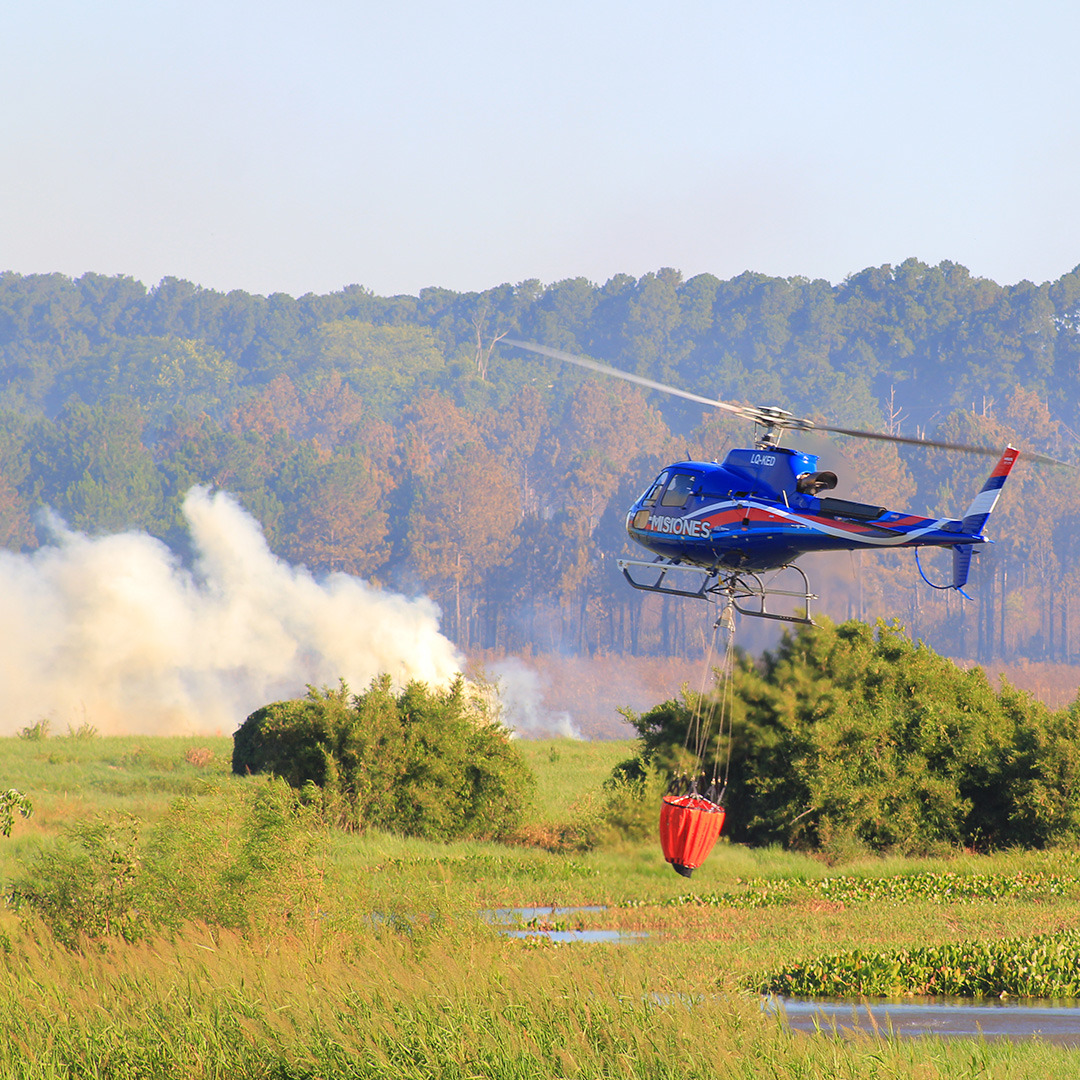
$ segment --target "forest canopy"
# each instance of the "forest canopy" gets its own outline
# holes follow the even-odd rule
[[[380,297],[357,285],[326,295],[221,293],[170,277],[150,288],[128,277],[0,274],[0,546],[29,552],[46,539],[40,512],[47,507],[87,534],[141,528],[182,549],[179,504],[193,484],[227,489],[260,521],[275,552],[318,573],[344,571],[408,593],[428,592],[444,609],[444,629],[460,647],[677,653],[697,640],[696,613],[628,590],[613,564],[627,549],[621,514],[666,461],[688,455],[712,460],[752,437],[740,423],[508,347],[503,337],[540,341],[712,397],[783,407],[844,425],[1026,448],[1073,460],[1080,428],[1080,268],[1051,283],[1001,286],[948,261],[934,267],[912,259],[855,273],[841,283],[747,273],[727,280],[663,269],[636,279],[528,281],[467,294],[432,287],[415,296]],[[1075,473],[1022,465],[1011,480],[972,580],[976,604],[930,593],[902,552],[854,560],[814,577],[826,610],[838,618],[893,616],[952,656],[1073,660],[1078,652],[1080,491]],[[833,439],[804,446],[841,474],[844,495],[918,513],[961,511],[986,474],[985,460]]]

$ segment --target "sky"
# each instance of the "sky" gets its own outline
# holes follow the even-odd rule
[[[949,259],[1002,284],[1055,279],[1080,264],[1080,6],[1069,2],[769,0],[552,0],[524,5],[495,0],[279,3],[275,0],[39,0],[2,6],[0,23],[0,271],[125,274],[151,285],[169,275],[222,291],[324,293],[357,283],[381,295],[414,294],[431,285],[465,292],[523,281],[639,275],[665,267],[729,278],[745,271],[837,281],[868,266],[918,258],[931,264]]]

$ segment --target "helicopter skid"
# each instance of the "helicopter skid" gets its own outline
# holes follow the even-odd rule
[[[792,564],[780,568],[794,571],[801,579],[803,588],[799,590],[776,589],[763,583],[758,575],[746,572],[721,574],[698,566],[679,564],[663,559],[653,561],[618,559],[617,565],[630,585],[637,589],[661,594],[694,598],[716,603],[729,602],[737,612],[746,616],[813,625],[810,615],[810,602],[819,598],[810,592],[807,578],[801,568]],[[768,611],[766,606],[768,597],[787,597],[799,599],[805,604],[805,616],[782,614]],[[743,606],[747,601],[754,606]]]

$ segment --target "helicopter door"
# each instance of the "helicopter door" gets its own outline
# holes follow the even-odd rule
[[[671,479],[660,502],[662,507],[675,507],[680,508],[685,507],[688,497],[693,493],[693,489],[698,478],[692,474],[675,473]]]

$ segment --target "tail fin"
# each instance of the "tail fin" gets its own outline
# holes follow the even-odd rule
[[[953,547],[953,580],[949,586],[966,598],[971,599],[962,589],[968,580],[974,547],[975,546],[966,544]]]
[[[993,471],[980,491],[975,497],[966,512],[961,522],[962,532],[980,534],[998,499],[1002,488],[1019,454],[1016,448],[1007,446]]]
[[[938,590],[954,589],[968,600],[972,598],[962,589],[968,580],[973,553],[976,545],[972,542],[952,547],[953,563],[953,573],[952,580],[946,584],[937,584],[931,581],[927,576],[921,565],[918,549],[915,550],[915,561],[922,580],[933,589]]]
[[[946,526],[948,530],[981,536],[982,530],[995,506],[1005,481],[1020,453],[1015,447],[1007,446],[991,474],[968,508],[961,522],[952,522]],[[923,570],[916,550],[916,562],[921,576],[926,583],[936,589],[954,589],[962,595],[970,599],[963,589],[968,580],[973,553],[978,541],[973,540],[953,546],[953,570],[952,581],[945,585],[938,585],[928,580]]]

